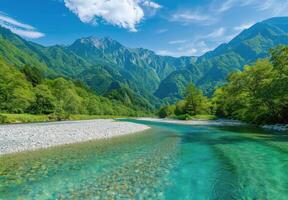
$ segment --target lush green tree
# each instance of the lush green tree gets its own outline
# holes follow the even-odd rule
[[[164,107],[163,107],[159,110],[158,114],[160,118],[164,118],[169,117],[173,115],[174,115],[175,109],[175,105],[169,105]]]
[[[3,60],[0,59],[0,110],[5,112],[18,113],[24,113],[34,100],[35,98],[34,94],[32,91],[32,87],[30,83],[26,81],[26,80],[23,74],[21,73],[15,68],[6,64]]]
[[[228,79],[228,83],[214,93],[213,101],[216,106],[216,113],[221,116],[233,118],[259,124],[268,123],[288,123],[288,73],[288,48],[281,46],[271,51],[271,60],[266,59],[257,61],[253,66],[246,66],[242,72],[235,72],[230,75]]]
[[[47,85],[39,84],[41,85],[37,85],[33,90],[36,97],[35,100],[28,109],[28,112],[35,114],[50,114],[55,112],[56,106],[56,99],[52,94],[52,93]]]
[[[273,82],[273,89],[274,101],[277,102],[279,109],[278,108],[279,116],[279,120],[277,121],[280,121],[284,123],[288,123],[288,46],[278,46],[280,47],[271,50],[271,61],[275,69],[276,78]]]
[[[187,86],[186,90],[185,99],[183,100],[178,101],[175,105],[171,105],[167,106],[161,108],[158,112],[159,117],[163,118],[168,117],[174,115],[179,119],[190,119],[191,117],[192,116],[202,114],[210,114],[211,110],[211,104],[208,98],[203,95],[201,91],[194,86],[195,85],[191,83]]]
[[[76,82],[63,78],[49,79],[45,79],[41,76],[39,71],[34,68],[27,66],[20,70],[8,64],[0,58],[0,111],[10,113],[21,113],[44,114],[49,114],[59,120],[68,119],[70,114],[113,115],[137,116],[145,114],[145,109],[144,111],[133,105],[125,105],[121,102],[117,100],[111,100],[105,97],[98,96],[93,93],[83,84],[78,81]],[[132,95],[128,98],[132,98],[135,102]]]
[[[62,109],[66,112],[72,114],[85,114],[85,107],[84,100],[78,93],[79,91],[79,94],[81,90],[77,90],[77,89],[73,83],[73,82],[67,80],[63,78],[58,78],[50,81],[50,87],[54,96],[55,96],[59,104],[62,105]]]
[[[191,115],[191,116],[201,114],[207,114],[209,111],[209,107],[210,107],[208,99],[202,94],[201,90],[197,89],[192,82],[187,87],[186,91],[185,100],[186,104],[185,105],[185,113]]]
[[[185,100],[181,100],[176,103],[175,115],[182,115],[186,113],[185,109],[186,105],[186,101]]]
[[[23,72],[27,80],[32,83],[33,87],[34,87],[39,84],[41,84],[44,78],[42,72],[38,69],[34,67],[31,67],[27,65],[25,65],[22,69],[21,71]]]

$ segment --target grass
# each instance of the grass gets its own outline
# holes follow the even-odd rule
[[[42,115],[22,114],[9,114],[3,113],[5,114],[0,114],[0,123],[10,124],[11,123],[27,123],[40,122],[59,121],[55,116],[51,115]],[[112,119],[124,117],[122,116],[102,115],[69,115],[65,120],[81,120],[100,119]]]
[[[129,118],[125,116],[121,116],[107,115],[70,115],[69,120],[82,120],[97,119],[108,119],[123,118]]]
[[[204,120],[213,120],[217,119],[217,116],[213,115],[196,115],[191,117],[193,118],[191,119]]]

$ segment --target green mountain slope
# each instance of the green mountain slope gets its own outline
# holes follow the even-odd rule
[[[280,44],[288,44],[288,17],[282,17],[280,18],[273,18],[256,24],[250,28],[244,31],[227,44],[222,44],[213,51],[207,53],[199,57],[185,57],[175,58],[167,56],[159,56],[152,51],[140,48],[128,48],[116,41],[109,38],[99,39],[95,37],[82,38],[77,40],[69,46],[61,46],[57,45],[49,47],[45,47],[25,40],[6,29],[0,27],[0,56],[8,63],[20,68],[27,64],[42,70],[49,77],[56,77],[61,76],[75,80],[80,80],[85,83],[88,87],[94,90],[97,94],[119,100],[126,104],[129,102],[143,108],[152,108],[166,101],[173,102],[182,97],[183,91],[187,84],[192,81],[198,86],[202,88],[206,94],[210,94],[213,89],[226,81],[227,74],[236,70],[242,70],[244,65],[252,63],[257,59],[267,57],[269,49]],[[133,102],[133,98],[139,100]]]
[[[165,98],[172,99],[176,96],[181,96],[183,89],[183,84],[186,85],[189,81],[194,81],[196,85],[202,88],[206,94],[211,94],[214,88],[226,81],[226,78],[229,73],[236,70],[242,70],[244,65],[252,63],[256,61],[256,59],[268,57],[269,49],[282,44],[288,44],[288,17],[283,17],[279,18],[273,18],[256,24],[250,28],[244,31],[227,44],[223,44],[221,45],[213,51],[209,52],[198,58],[194,66],[188,66],[187,70],[177,71],[169,75],[166,79],[162,81],[155,95],[161,98]],[[198,77],[193,76],[196,68],[200,73]],[[172,83],[174,84],[172,92],[169,87]],[[190,75],[186,74],[190,72]],[[169,88],[169,90],[165,89]]]
[[[152,51],[144,49],[133,49],[125,47],[118,42],[109,38],[99,39],[95,37],[89,37],[87,38],[83,38],[76,41],[70,46],[68,48],[76,54],[93,64],[100,64],[102,68],[105,68],[105,71],[112,71],[117,73],[116,80],[128,84],[130,88],[143,92],[146,91],[154,91],[158,88],[160,81],[167,77],[172,72],[184,68],[191,63],[195,61],[193,57],[174,58],[172,57],[165,57],[157,55]]]
[[[138,108],[133,105],[127,104],[123,105],[121,102],[107,99],[108,98],[95,95],[92,91],[75,82],[63,78],[49,79],[45,79],[39,74],[34,73],[35,68],[27,68],[30,70],[20,70],[13,66],[8,64],[0,57],[0,113],[20,113],[43,114],[49,114],[53,117],[59,117],[63,115],[76,114],[105,115],[129,115],[136,116],[139,114],[143,114],[143,109]]]
[[[151,51],[143,49],[130,49],[113,40],[108,38],[98,39],[94,37],[84,38],[77,40],[70,46],[57,46],[45,47],[25,40],[6,29],[0,27],[0,56],[5,59],[8,63],[15,65],[19,68],[28,65],[39,68],[49,76],[52,77],[62,76],[73,79],[81,80],[100,95],[105,95],[109,92],[111,85],[116,82],[123,86],[128,87],[133,96],[142,96],[143,100],[138,102],[149,102],[154,105],[159,103],[152,103],[149,101],[158,101],[160,100],[153,96],[154,91],[158,88],[160,81],[167,77],[172,72],[184,68],[189,64],[195,62],[195,57],[190,57],[176,58],[159,56]]]

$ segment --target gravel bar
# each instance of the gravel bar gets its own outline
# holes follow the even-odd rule
[[[96,120],[77,121],[61,122],[37,123],[29,124],[25,124],[3,125],[0,126],[0,155],[30,150],[34,150],[59,145],[69,144],[86,141],[105,138],[109,138],[117,136],[135,133],[149,129],[148,126],[136,124],[128,122],[121,122],[115,121],[111,119],[98,119]]]

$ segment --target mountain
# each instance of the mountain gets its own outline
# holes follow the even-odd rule
[[[89,63],[78,56],[65,47],[57,45],[50,47],[45,47],[41,45],[31,42],[25,40],[13,33],[11,31],[0,26],[0,54],[5,60],[5,61],[18,67],[22,67],[25,65],[29,65],[40,69],[48,75],[52,75],[75,76],[79,73],[79,69],[83,69],[91,65]]]
[[[154,91],[158,88],[160,81],[167,77],[172,72],[184,68],[189,64],[196,60],[192,57],[175,58],[166,56],[165,57],[157,55],[152,51],[140,48],[131,49],[124,46],[118,42],[109,38],[99,39],[95,37],[88,37],[86,38],[82,38],[74,42],[68,49],[93,64],[101,65],[101,68],[95,67],[98,70],[104,71],[108,75],[114,75],[106,78],[116,81],[119,81],[129,85],[129,87],[141,92],[150,91]],[[88,74],[84,70],[82,74]],[[89,71],[91,71],[90,67]]]
[[[143,102],[158,102],[156,103],[148,103],[148,107],[153,108],[153,105],[160,104],[160,100],[152,94],[158,88],[160,81],[167,77],[172,72],[184,68],[190,63],[195,62],[195,57],[188,57],[176,58],[165,56],[160,56],[151,51],[142,48],[136,49],[127,48],[116,41],[109,38],[100,39],[93,37],[82,38],[75,41],[71,46],[63,46],[57,45],[49,47],[45,47],[25,40],[11,32],[10,30],[0,27],[0,56],[4,58],[7,62],[21,68],[26,65],[38,68],[48,76],[54,77],[61,76],[68,78],[80,80],[85,83],[97,93],[104,96],[111,96],[111,89],[113,85],[117,84],[122,88],[113,89],[113,97],[119,97],[125,90],[130,98],[134,98],[140,100],[135,102],[143,106]],[[118,91],[120,95],[114,95]]]
[[[36,67],[44,72],[49,77],[56,77],[60,76],[75,80],[79,80],[83,82],[97,94],[121,101],[124,105],[132,104],[144,108],[152,109],[160,105],[165,102],[174,102],[183,96],[183,92],[187,84],[192,81],[198,86],[202,88],[205,94],[211,94],[214,88],[224,83],[228,74],[233,71],[238,70],[242,70],[244,65],[252,63],[257,59],[267,57],[269,49],[281,44],[288,44],[288,17],[283,17],[279,18],[273,18],[256,24],[250,28],[242,32],[227,44],[222,44],[214,50],[199,57],[183,57],[177,58],[166,56],[160,56],[149,50],[141,48],[129,48],[110,38],[105,38],[87,37],[76,40],[73,44],[66,46],[62,46],[58,45],[47,47],[31,42],[25,40],[6,29],[0,27],[0,56],[8,63],[20,68],[26,65]]]
[[[178,98],[182,95],[184,86],[191,81],[195,82],[206,94],[211,94],[214,88],[224,83],[228,74],[233,71],[238,70],[242,70],[244,65],[251,64],[260,58],[267,58],[270,49],[282,44],[288,44],[288,17],[279,17],[277,18],[272,18],[256,24],[250,28],[242,32],[228,43],[226,44],[222,44],[214,50],[203,55],[197,58],[197,60],[193,65],[189,65],[184,69],[172,73],[165,79],[161,82],[158,89],[155,93],[155,95],[162,99],[165,98],[171,99]]]

